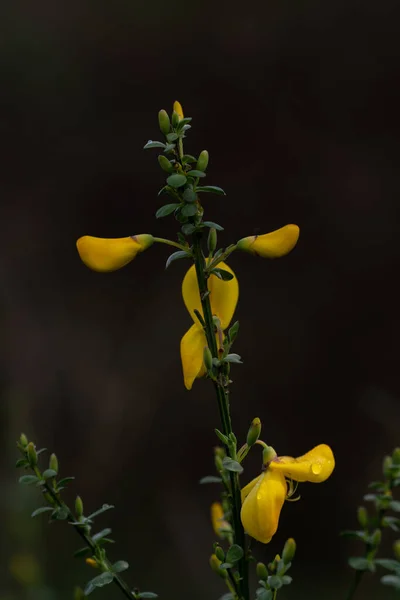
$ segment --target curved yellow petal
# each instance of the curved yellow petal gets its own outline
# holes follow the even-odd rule
[[[134,259],[136,255],[144,250],[153,243],[153,237],[148,234],[142,234],[138,235],[121,238],[101,238],[90,236],[84,236],[78,239],[76,243],[78,252],[81,259],[87,267],[95,271],[102,272],[110,272],[120,269]]]
[[[175,101],[173,105],[173,111],[175,111],[178,115],[180,120],[184,118],[183,110],[182,106],[179,101]]]
[[[241,489],[241,498],[242,504],[259,480],[263,475],[264,474],[262,474],[257,477],[248,483],[245,487]]]
[[[277,530],[281,510],[286,497],[287,489],[287,485],[283,474],[278,471],[272,471],[268,468],[257,480],[253,488],[244,500],[241,511],[241,520],[244,528],[250,536],[263,543],[268,543]]]
[[[333,453],[330,447],[326,444],[322,444],[317,446],[301,457],[295,458],[283,456],[277,458],[271,462],[269,466],[270,470],[281,473],[285,476],[299,482],[323,482],[330,476],[334,469],[335,465],[335,461]]]
[[[271,258],[276,258],[281,257],[289,253],[295,246],[298,240],[300,231],[298,225],[290,224],[279,229],[264,235],[249,236],[240,240],[237,244],[237,248],[262,257]]]
[[[226,329],[232,319],[237,304],[239,293],[239,288],[238,281],[232,269],[226,263],[222,262],[217,267],[230,272],[234,277],[228,281],[224,281],[212,274],[208,280],[208,288],[210,291],[210,301],[213,315],[217,315],[220,320],[222,329]],[[194,311],[196,309],[203,315],[198,284],[194,264],[185,275],[182,285],[182,294],[185,305],[195,323],[199,323]]]
[[[189,390],[191,389],[195,379],[201,377],[205,374],[205,369],[203,361],[204,348],[207,344],[205,335],[203,329],[195,323],[186,333],[181,340],[180,348],[185,387]]]

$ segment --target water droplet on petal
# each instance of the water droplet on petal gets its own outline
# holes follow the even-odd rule
[[[317,463],[313,463],[311,466],[311,470],[314,475],[316,475],[320,474],[322,470],[322,466],[321,465]]]

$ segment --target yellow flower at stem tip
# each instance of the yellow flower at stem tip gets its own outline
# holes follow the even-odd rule
[[[226,537],[224,533],[231,530],[231,526],[224,518],[224,512],[221,503],[215,501],[211,506],[211,520],[214,532],[218,537],[222,538]]]
[[[203,376],[206,372],[203,361],[204,349],[207,345],[205,333],[195,313],[195,309],[203,316],[200,294],[194,265],[192,265],[185,276],[182,285],[182,292],[184,303],[192,318],[194,323],[182,338],[180,348],[185,387],[190,390],[195,379]],[[223,281],[213,274],[207,279],[212,314],[220,319],[222,332],[228,327],[233,316],[238,299],[239,291],[238,281],[232,269],[222,261],[218,266],[235,276],[230,281]],[[217,346],[221,343],[217,335]]]
[[[180,120],[184,118],[183,110],[182,106],[179,101],[175,101],[173,105],[173,111],[175,111],[178,115]]]
[[[288,485],[285,478],[299,482],[312,482],[317,483],[325,481],[332,473],[335,465],[335,461],[331,448],[324,444],[317,446],[303,456],[296,458],[285,456],[275,456],[265,466],[265,470],[256,478],[243,488],[241,492],[242,500],[241,519],[244,528],[250,536],[263,543],[268,543],[277,530],[280,515],[285,499],[289,499],[292,492],[288,492]]]
[[[78,239],[76,244],[79,255],[84,264],[89,268],[95,271],[102,272],[109,272],[117,270],[123,267],[134,259],[136,255],[142,252],[154,243],[154,238],[149,234],[142,234],[121,238],[101,238],[90,236],[84,236]]]
[[[300,231],[298,225],[290,224],[279,229],[264,235],[255,235],[243,238],[237,243],[237,248],[244,251],[267,258],[276,258],[281,257],[289,253],[295,246],[298,240]]]

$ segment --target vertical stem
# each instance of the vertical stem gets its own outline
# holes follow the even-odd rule
[[[357,570],[351,586],[347,595],[346,600],[352,600],[352,599],[361,580],[364,573],[364,571],[358,570]]]
[[[213,318],[208,290],[207,281],[204,272],[205,262],[201,247],[201,233],[196,232],[193,236],[193,252],[198,283],[203,311],[203,315],[205,324],[205,334],[209,348],[213,357],[218,358],[218,349],[215,336]],[[241,501],[239,478],[237,473],[230,472],[232,522],[234,533],[234,541],[243,548],[245,553],[245,537],[243,528],[240,517]],[[218,381],[214,381],[214,387],[216,392],[223,433],[228,437],[232,430],[227,392],[223,385]],[[238,564],[238,568],[240,576],[239,586],[243,600],[249,600],[248,566],[245,554]],[[230,448],[227,448],[228,455],[231,454]],[[230,457],[236,460],[236,455]]]

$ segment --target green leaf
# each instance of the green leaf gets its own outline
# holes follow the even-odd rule
[[[363,497],[365,501],[376,501],[378,497],[376,494],[367,494]]]
[[[229,592],[225,594],[218,599],[220,600],[234,600],[234,599],[233,595]]]
[[[234,275],[231,273],[223,269],[219,268],[211,269],[211,273],[215,275],[220,279],[224,281],[229,281],[233,279]]]
[[[201,478],[199,482],[200,484],[217,483],[221,483],[222,481],[223,480],[219,477],[215,476],[206,476],[202,478]]]
[[[239,462],[234,460],[229,457],[225,457],[222,462],[223,467],[227,470],[229,471],[236,472],[240,474],[242,473],[244,469],[243,468]]]
[[[264,588],[260,588],[256,590],[257,600],[272,600],[273,598],[273,592]]]
[[[364,542],[366,542],[368,538],[368,533],[364,531],[358,530],[360,531],[347,530],[340,532],[340,536],[349,538],[358,539]]]
[[[92,536],[93,541],[97,542],[99,540],[105,537],[111,533],[113,531],[109,528],[106,528],[104,529],[98,533]]]
[[[68,509],[66,507],[62,506],[53,510],[51,517],[52,520],[64,520],[68,519],[69,515]]]
[[[285,575],[281,578],[283,585],[289,585],[292,581],[292,577],[287,575]]]
[[[46,512],[53,511],[53,509],[52,507],[44,506],[45,507],[41,507],[32,512],[31,516],[32,518],[37,516],[38,515]]]
[[[390,527],[392,530],[396,532],[400,531],[400,519],[396,517],[390,516],[385,516],[382,520],[382,525],[386,527]]]
[[[389,570],[396,571],[399,575],[400,573],[400,562],[394,559],[386,559],[382,558],[384,559],[375,559],[374,563],[385,568]]]
[[[150,592],[142,592],[136,595],[137,598],[151,599],[158,598],[158,596],[156,593]]]
[[[103,506],[99,509],[91,514],[86,518],[91,519],[111,509],[115,508],[114,505],[103,504]]]
[[[46,480],[57,476],[57,472],[55,470],[51,469],[48,469],[44,471],[43,474],[42,473],[44,479],[46,479]]]
[[[186,217],[191,217],[197,214],[198,210],[198,208],[196,204],[187,204],[183,206],[181,210],[181,214]]]
[[[385,585],[389,585],[395,587],[396,590],[400,590],[400,577],[395,575],[385,575],[380,579],[381,583]]]
[[[196,226],[190,223],[186,223],[188,224],[184,224],[181,229],[182,231],[185,235],[189,235],[193,233],[196,230]]]
[[[191,258],[191,254],[185,251],[176,251],[169,256],[166,263],[165,268],[166,269],[169,267],[172,262],[183,258]]]
[[[183,175],[179,174],[173,174],[168,177],[167,180],[168,185],[169,185],[174,188],[178,188],[182,186],[187,182],[187,178]]]
[[[218,231],[223,231],[224,229],[223,227],[216,223],[211,221],[203,221],[203,225],[210,228],[214,228]]]
[[[176,145],[177,144],[171,143],[170,143],[165,146],[164,153],[168,153],[173,151],[175,149]]]
[[[223,361],[226,362],[240,364],[242,364],[241,358],[240,355],[239,355],[235,353],[231,353],[224,357]]]
[[[189,187],[184,191],[183,196],[183,200],[188,203],[192,203],[196,202],[197,198],[197,196],[195,192],[194,192],[192,188]]]
[[[176,210],[180,205],[179,203],[170,203],[172,204],[167,204],[159,208],[156,213],[156,218],[161,218],[167,216]]]
[[[233,567],[234,566],[233,563],[228,562],[224,562],[219,565],[219,567],[222,569],[229,569]]]
[[[367,570],[371,570],[370,567],[370,562],[367,558],[363,557],[350,557],[348,560],[348,565],[354,569],[363,571]]]
[[[217,186],[199,186],[195,188],[197,192],[214,193],[218,195],[223,195],[225,196],[226,194],[223,189]]]
[[[116,541],[110,538],[104,537],[106,538],[103,538],[98,541],[98,545],[100,545],[100,546],[105,544],[108,543],[114,544],[115,542]]]
[[[29,461],[26,459],[24,458],[22,458],[16,461],[16,468],[18,468],[29,465]]]
[[[236,321],[230,328],[228,333],[230,342],[234,342],[238,334],[239,328],[239,321]]]
[[[175,133],[171,133],[167,134],[166,138],[169,143],[171,143],[177,140],[179,136]]]
[[[76,479],[72,476],[70,477],[66,477],[58,481],[57,484],[58,487],[63,486],[64,486],[68,483]]]
[[[166,144],[162,143],[163,142],[149,140],[145,145],[143,149],[160,148],[166,148]]]
[[[111,583],[114,578],[113,574],[107,571],[96,577],[89,582],[86,586],[84,592],[85,596],[87,596],[91,593],[97,588],[100,588]]]
[[[119,561],[118,561],[112,565],[112,569],[114,573],[119,573],[124,571],[128,569],[129,568],[129,564],[125,561],[121,560]]]
[[[228,550],[226,556],[226,562],[231,563],[235,563],[239,561],[244,555],[244,551],[243,551],[242,547],[236,544],[233,544]]]
[[[207,175],[203,172],[195,169],[194,170],[190,170],[187,174],[188,177],[193,177],[199,178],[204,177]]]
[[[44,452],[47,451],[47,448],[43,448],[39,450],[38,449],[36,453],[38,457],[40,455]]]
[[[187,154],[185,154],[182,158],[182,164],[191,163],[196,163],[197,161],[197,160],[194,156]]]
[[[394,511],[396,512],[400,512],[400,501],[392,500],[389,505],[389,508]]]
[[[214,429],[215,432],[218,438],[226,445],[228,445],[229,439],[228,441],[228,437],[223,434],[220,430],[216,429]]]
[[[280,589],[283,585],[282,578],[276,575],[272,575],[270,576],[269,576],[267,581],[268,581],[269,586],[273,589],[276,590]]]
[[[28,485],[39,482],[40,480],[37,476],[33,475],[24,475],[19,478],[19,483],[22,484]]]
[[[90,548],[88,546],[84,546],[86,547],[83,547],[74,552],[74,557],[76,557],[76,558],[84,556],[92,552]]]

